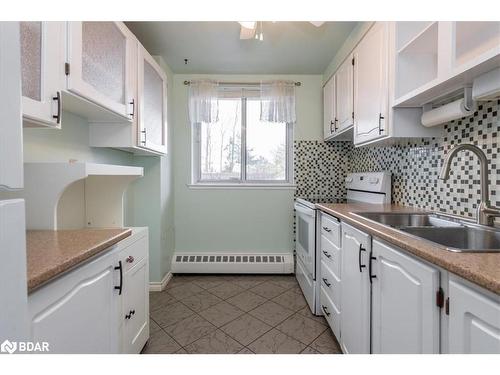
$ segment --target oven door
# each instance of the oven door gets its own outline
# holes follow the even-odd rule
[[[316,278],[315,271],[315,234],[316,212],[315,210],[307,207],[298,203],[295,203],[296,219],[296,253],[297,257],[305,267],[305,271],[309,274],[312,280]]]

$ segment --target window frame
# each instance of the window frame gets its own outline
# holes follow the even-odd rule
[[[227,188],[250,187],[256,188],[260,187],[265,188],[294,188],[293,173],[293,123],[286,123],[285,172],[285,179],[279,180],[247,180],[247,119],[246,112],[248,100],[254,100],[258,95],[248,95],[248,93],[255,93],[256,89],[252,90],[245,87],[234,99],[238,98],[241,102],[241,170],[239,179],[231,179],[217,180],[201,179],[201,123],[193,123],[191,126],[191,137],[192,159],[191,168],[192,170],[190,187],[206,187]]]

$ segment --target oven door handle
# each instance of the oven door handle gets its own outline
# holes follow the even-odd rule
[[[297,212],[311,217],[314,217],[315,213],[316,212],[312,209],[308,208],[304,208],[303,206],[297,204],[296,203],[294,207]]]

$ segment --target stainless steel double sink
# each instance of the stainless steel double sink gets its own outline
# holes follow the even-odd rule
[[[457,252],[500,252],[500,229],[476,224],[444,215],[433,213],[402,213],[368,212],[351,212],[353,214],[380,224],[394,228],[418,238],[424,239],[444,246],[446,250]]]

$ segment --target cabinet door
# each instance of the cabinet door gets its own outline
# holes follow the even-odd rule
[[[139,146],[163,153],[167,152],[167,78],[163,70],[147,51],[139,43],[138,47],[139,53],[138,70],[139,74],[138,81],[138,90],[140,98],[138,118],[139,124],[139,138],[140,142]]]
[[[353,102],[354,98],[353,93],[353,60],[350,56],[340,67],[335,75],[336,79],[336,91],[335,95],[336,101],[337,122],[336,126],[338,131],[341,131],[353,125]]]
[[[146,259],[143,259],[125,274],[124,285],[124,307],[123,311],[124,323],[124,353],[138,354],[144,346],[149,336],[149,323],[148,312],[149,300],[148,287],[149,283],[148,276],[148,264]]]
[[[46,126],[60,128],[61,118],[61,91],[63,87],[63,80],[64,74],[63,69],[65,61],[65,42],[66,22],[20,22],[21,59],[22,75],[23,115],[25,124],[29,126]]]
[[[116,257],[110,256],[103,256],[44,287],[30,295],[29,302],[31,324],[31,341],[45,341],[49,343],[51,353],[117,353],[119,349],[119,309],[121,300],[115,287],[120,283],[118,272],[114,268],[116,264]]]
[[[128,85],[129,81],[128,76],[137,73],[132,71],[130,64],[130,57],[132,46],[137,41],[123,23],[119,22],[68,22],[68,58],[70,66],[67,84],[70,91],[86,99],[112,111],[126,118],[131,120],[131,110],[134,94]]]
[[[482,354],[491,353],[500,354],[500,297],[497,295],[491,298],[468,286],[458,280],[451,278],[449,284],[449,345],[450,353],[467,353]]]
[[[335,76],[332,76],[329,80],[325,85],[323,89],[323,106],[324,113],[323,117],[324,123],[324,139],[328,138],[334,133],[335,119]]]
[[[0,299],[2,307],[0,310],[0,340],[25,341],[28,333],[27,306],[27,295],[26,256],[25,229],[25,208],[24,201],[19,199],[11,200],[0,200],[0,259],[2,259],[0,266]],[[0,34],[2,27],[1,22],[0,25]]]
[[[375,24],[368,32],[355,50],[354,55],[355,64],[354,67],[354,142],[358,144],[370,141],[385,136],[387,132],[388,113],[388,35],[386,23],[381,22]]]
[[[396,354],[439,353],[440,308],[436,305],[436,293],[439,289],[439,271],[378,241],[373,240],[373,269],[372,273],[377,277],[373,279],[372,290],[372,352],[382,354]]]
[[[22,132],[21,109],[21,78],[19,24],[14,22],[0,22],[0,135],[0,188],[4,187],[12,189],[18,189],[23,187],[23,149]]]
[[[342,222],[342,261],[341,304],[342,308],[340,333],[341,335],[341,345],[344,353],[348,353],[365,354],[370,353],[370,284],[368,276],[368,265],[371,248],[370,236]]]

